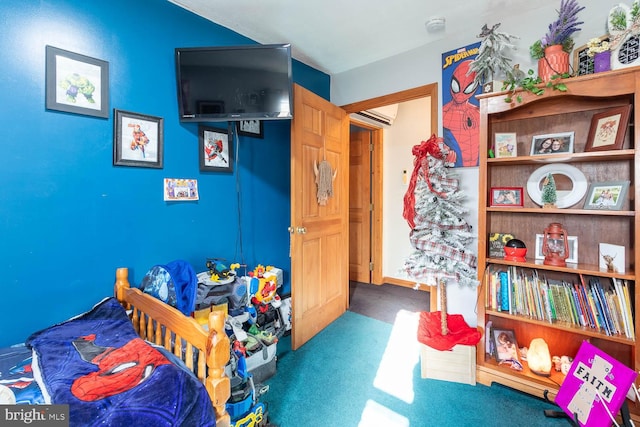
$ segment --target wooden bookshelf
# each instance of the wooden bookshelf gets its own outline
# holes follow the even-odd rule
[[[528,347],[531,339],[541,337],[548,343],[552,355],[573,357],[585,339],[636,371],[640,368],[640,355],[637,349],[637,332],[640,326],[634,310],[633,316],[634,336],[608,335],[601,330],[558,321],[543,321],[490,308],[485,305],[487,288],[485,279],[487,270],[517,267],[536,270],[555,279],[572,281],[581,276],[597,277],[604,281],[620,280],[628,283],[632,308],[638,307],[640,295],[636,288],[636,272],[640,263],[640,251],[635,250],[640,243],[640,188],[635,185],[635,177],[640,169],[640,152],[635,143],[640,136],[636,123],[640,123],[640,110],[635,108],[640,87],[640,66],[566,79],[567,92],[560,92],[547,88],[541,97],[522,91],[522,102],[505,102],[506,92],[480,95],[480,146],[478,232],[478,276],[482,282],[478,290],[478,326],[485,327],[489,321],[495,328],[514,330],[519,347]],[[527,182],[531,174],[542,165],[567,164],[579,169],[587,178],[588,182],[631,181],[630,189],[620,210],[588,210],[583,208],[586,195],[578,202],[566,208],[543,209],[527,195]],[[494,357],[486,352],[486,342],[483,338],[477,347],[477,381],[486,385],[496,382],[541,397],[547,392],[552,399],[565,378],[560,372],[553,372],[549,378],[530,373],[525,363],[522,372],[497,363]],[[585,152],[593,116],[613,108],[629,104],[633,106],[622,149]],[[549,266],[534,258],[536,233],[541,235],[550,222],[561,222],[569,235],[578,237],[578,263],[560,267]],[[511,233],[526,244],[528,251],[525,263],[489,257],[489,237],[490,233]],[[573,153],[530,156],[533,136],[574,131]],[[599,243],[611,243],[625,247],[625,272],[609,272],[599,267]],[[490,207],[491,187],[523,187],[523,207]],[[488,152],[493,145],[494,133],[508,133],[517,134],[517,158],[488,158]],[[629,402],[633,419],[640,419],[640,402]],[[567,186],[560,175],[560,186]]]

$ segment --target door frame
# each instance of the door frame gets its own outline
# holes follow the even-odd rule
[[[374,127],[355,120],[351,120],[352,124],[372,130],[372,141],[374,145],[372,164],[372,170],[375,177],[372,183],[372,197],[373,201],[372,224],[371,248],[373,267],[371,274],[371,283],[377,285],[387,283],[414,288],[414,282],[383,276],[382,269],[382,251],[383,245],[382,236],[383,218],[382,214],[383,210],[383,129]],[[426,97],[431,97],[430,128],[433,133],[437,133],[439,104],[438,95],[438,83],[430,84],[341,106],[348,114],[355,113],[366,110]]]

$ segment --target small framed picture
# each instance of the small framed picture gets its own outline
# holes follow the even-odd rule
[[[584,206],[584,209],[597,210],[621,210],[630,185],[630,181],[612,181],[610,182],[600,182],[590,184]]]
[[[114,165],[156,168],[163,168],[163,118],[124,111],[115,109],[114,114],[114,138],[113,161]]]
[[[593,115],[590,128],[589,134],[585,148],[586,152],[595,151],[614,150],[622,148],[630,116],[631,106],[629,105],[610,109],[604,112]]]
[[[567,240],[569,249],[569,254],[566,260],[567,263],[578,263],[578,236],[567,236]],[[535,249],[535,259],[540,260],[544,260],[545,256],[542,250],[542,246],[544,239],[544,234],[536,234]]]
[[[108,62],[64,50],[50,46],[46,46],[46,105],[47,109],[105,118],[109,118],[109,66]]]
[[[518,347],[514,331],[510,329],[499,329],[493,328],[491,332],[494,344],[496,360],[500,362],[514,360],[519,362]]]
[[[517,156],[517,148],[516,133],[495,133],[494,150],[496,158],[508,158]]]
[[[532,141],[530,155],[532,156],[553,154],[566,153],[573,153],[574,137],[575,132],[565,132],[563,133],[537,135],[533,136]]]
[[[605,271],[620,273],[625,273],[625,246],[617,245],[606,243],[599,243],[599,268]]]
[[[523,196],[523,187],[492,187],[490,195],[490,207],[521,207],[524,205]]]
[[[258,138],[264,138],[264,125],[263,121],[259,120],[241,120],[237,122],[237,129],[238,135],[242,135],[247,136]]]
[[[233,167],[232,162],[233,156],[232,143],[229,139],[229,135],[227,130],[204,126],[199,126],[199,162],[201,171],[212,171],[233,172]]]

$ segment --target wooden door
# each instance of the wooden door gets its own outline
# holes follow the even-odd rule
[[[349,245],[350,249],[349,262],[349,279],[354,282],[371,283],[371,219],[372,208],[371,185],[371,150],[373,146],[371,139],[371,130],[360,128],[350,132],[350,168],[349,173],[350,179],[349,184],[350,188],[349,197]]]
[[[348,233],[349,173],[349,121],[345,111],[301,87],[294,84],[294,116],[291,135],[291,292],[292,304],[292,349],[297,349],[347,310],[349,290],[348,277],[349,238]],[[332,188],[333,192],[325,205],[319,205],[313,165],[327,159],[335,173]]]

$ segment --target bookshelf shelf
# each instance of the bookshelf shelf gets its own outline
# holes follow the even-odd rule
[[[594,115],[626,105],[639,106],[636,91],[640,86],[640,66],[608,72],[565,79],[567,92],[546,91],[541,97],[522,92],[522,103],[505,103],[505,92],[480,95],[480,144],[478,214],[478,276],[482,283],[478,291],[478,323],[491,338],[490,328],[513,331],[519,347],[528,347],[533,338],[544,338],[553,356],[574,356],[585,340],[636,371],[640,370],[640,352],[637,347],[637,333],[640,323],[634,309],[640,305],[640,294],[636,289],[636,270],[640,262],[640,203],[640,187],[635,185],[635,177],[640,171],[640,151],[635,143],[640,137],[640,108],[633,108],[621,149],[587,151]],[[590,185],[594,183],[631,181],[629,193],[618,210],[589,210],[583,208],[586,196],[568,208],[544,209],[529,198],[526,188],[532,174],[543,165],[570,165],[582,172]],[[525,362],[522,372],[498,363],[490,348],[490,340],[482,340],[477,347],[477,381],[486,385],[496,382],[541,397],[547,391],[554,397],[565,376],[554,371],[549,379],[530,373]],[[530,297],[531,288],[517,288],[518,309],[510,312],[497,305],[495,272],[535,272],[544,283],[553,284],[555,293],[564,286],[567,305],[558,307],[559,312],[540,310],[540,296]],[[576,237],[577,262],[562,267],[550,266],[535,258],[536,238],[552,221],[561,223],[569,236]],[[534,136],[574,132],[573,152],[549,155],[530,155]],[[512,235],[526,244],[528,252],[525,262],[506,260],[491,252],[490,236]],[[601,267],[600,242],[624,247],[624,272],[611,272]],[[509,158],[488,158],[496,133],[516,133],[517,155]],[[520,187],[524,189],[521,207],[491,206],[491,190],[502,187]],[[560,167],[555,180],[559,191],[572,191],[572,180],[562,175]],[[606,316],[606,323],[588,322],[589,307]],[[640,402],[629,402],[633,419],[640,419]],[[590,298],[599,298],[599,308],[589,305]],[[586,290],[594,292],[590,297]]]

